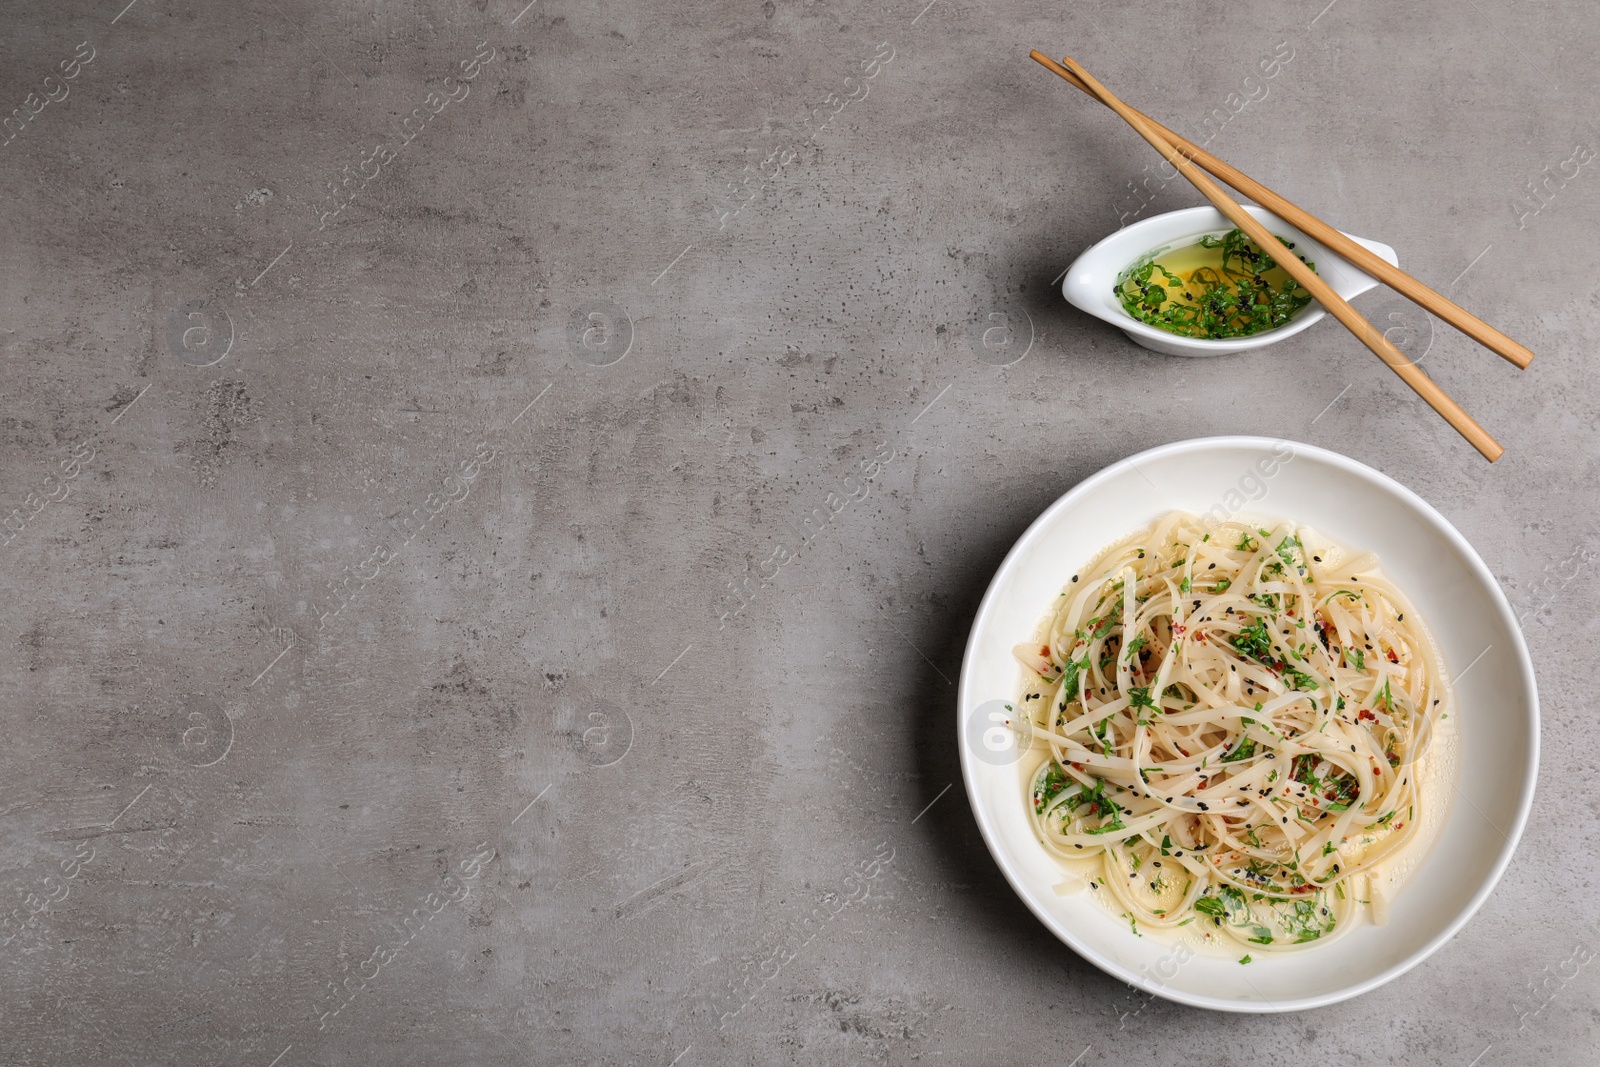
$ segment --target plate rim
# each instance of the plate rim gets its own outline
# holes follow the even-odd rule
[[[964,649],[955,724],[963,778],[970,808],[991,857],[1018,898],[1044,927],[1072,951],[1110,976],[1163,999],[1203,1009],[1245,1014],[1272,1014],[1307,1010],[1336,1004],[1373,991],[1413,969],[1449,941],[1476,915],[1507,871],[1531,812],[1538,779],[1541,721],[1536,675],[1525,637],[1502,587],[1474,547],[1442,513],[1411,489],[1385,473],[1336,451],[1285,437],[1250,435],[1218,435],[1170,442],[1130,454],[1083,478],[1044,509],[1016,540],[994,573],[974,616]],[[1287,442],[1297,454],[1315,458],[1397,494],[1454,544],[1471,570],[1490,591],[1490,599],[1511,639],[1512,649],[1521,670],[1531,736],[1523,781],[1509,828],[1489,873],[1455,917],[1423,946],[1379,973],[1332,992],[1276,1002],[1211,998],[1155,982],[1088,946],[1036,903],[1003,853],[988,822],[994,817],[980,807],[974,777],[976,764],[964,727],[964,714],[971,705],[972,667],[979,635],[1002,585],[1027,544],[1061,512],[1099,485],[1133,468],[1141,461],[1208,449],[1255,448],[1265,451]]]

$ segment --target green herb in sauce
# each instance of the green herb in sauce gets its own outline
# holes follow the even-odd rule
[[[1281,327],[1313,300],[1309,294],[1237,227],[1223,236],[1206,235],[1195,245],[1145,255],[1120,275],[1114,290],[1124,309],[1137,320],[1178,335],[1206,339],[1248,336]],[[1292,251],[1295,245],[1280,237],[1279,242]]]

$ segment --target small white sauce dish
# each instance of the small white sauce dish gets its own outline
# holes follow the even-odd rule
[[[1068,269],[1062,283],[1063,296],[1074,306],[1123,330],[1135,343],[1154,351],[1177,356],[1219,356],[1263,347],[1301,333],[1327,314],[1320,304],[1312,302],[1283,327],[1251,336],[1216,340],[1184,337],[1140,322],[1125,311],[1115,293],[1120,274],[1146,254],[1196,244],[1202,236],[1224,234],[1234,227],[1217,209],[1208,206],[1170,211],[1124,227],[1086,250]],[[1378,282],[1297,229],[1262,208],[1249,205],[1244,209],[1265,225],[1269,231],[1295,244],[1295,253],[1304,256],[1339,295],[1348,300],[1375,287]],[[1346,234],[1391,264],[1398,266],[1397,254],[1389,245]]]

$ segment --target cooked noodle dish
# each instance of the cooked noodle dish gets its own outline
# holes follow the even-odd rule
[[[1159,929],[1232,950],[1275,952],[1321,943],[1361,921],[1384,922],[1390,893],[1442,821],[1450,793],[1440,741],[1454,730],[1443,666],[1425,627],[1370,553],[1344,549],[1289,521],[1210,522],[1177,512],[1113,546],[1071,578],[1032,641],[1016,646],[1024,678],[1011,726],[1029,740],[1021,781],[1036,837],[1067,871],[1060,892],[1084,886],[1139,934]]]

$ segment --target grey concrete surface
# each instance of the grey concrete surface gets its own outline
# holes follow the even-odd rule
[[[0,1063],[177,1065],[822,1063],[1591,1064],[1597,1060],[1594,756],[1598,422],[1592,355],[1600,191],[1593,63],[1600,31],[1584,5],[1323,0],[1175,5],[978,0],[704,0],[658,5],[562,0],[240,0],[0,1],[0,114],[17,116],[0,151],[1,511],[0,690],[8,739],[0,759]],[[1238,1018],[1156,1002],[1102,975],[1052,939],[1009,892],[980,841],[957,774],[953,681],[974,607],[1003,552],[1046,503],[1107,462],[1166,441],[1228,431],[1282,435],[1345,451],[1412,486],[1468,535],[1525,615],[1545,708],[1542,779],[1530,829],[1500,889],[1453,943],[1378,995],[1294,1017]],[[1526,374],[1376,292],[1361,300],[1508,449],[1491,468],[1330,320],[1284,348],[1210,363],[1153,356],[1062,303],[1051,278],[1124,218],[1199,202],[1192,190],[1150,178],[1153,155],[1127,129],[1025,59],[1029,47],[1076,55],[1124,96],[1349,231],[1391,242],[1407,267],[1538,351]],[[878,462],[865,498],[847,500],[863,462]]]

